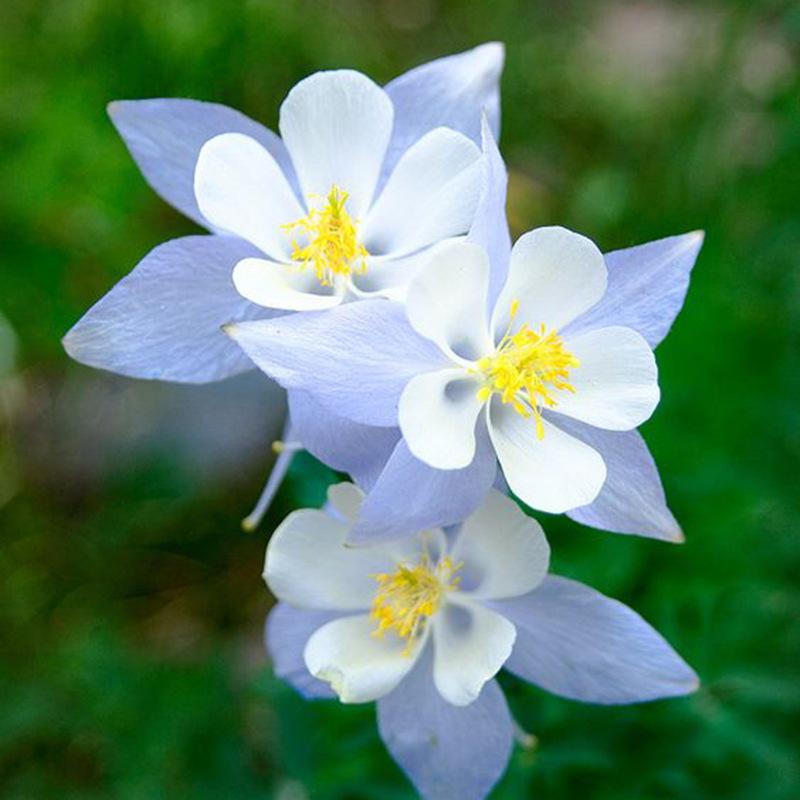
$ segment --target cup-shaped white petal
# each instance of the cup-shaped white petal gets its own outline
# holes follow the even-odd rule
[[[365,244],[371,253],[403,255],[411,253],[446,238],[467,233],[473,218],[480,194],[483,176],[481,153],[475,144],[463,135],[446,128],[437,128],[421,138],[404,153],[379,197],[364,220],[363,233]]]
[[[390,693],[412,668],[424,644],[424,636],[415,642],[411,652],[406,651],[407,643],[405,639],[390,633],[379,638],[372,635],[375,629],[375,621],[367,614],[341,618],[328,623],[313,633],[306,645],[304,655],[306,666],[312,675],[329,683],[343,703],[360,703],[373,701]]]
[[[392,557],[381,547],[360,548],[346,547],[344,543],[348,532],[347,525],[318,510],[300,510],[292,513],[283,521],[271,538],[267,550],[264,572],[264,577],[270,589],[279,599],[301,608],[318,609],[365,610],[371,605],[377,586],[372,576],[392,568],[394,564]]]
[[[362,299],[367,299],[373,296],[384,297],[405,304],[409,285],[421,271],[427,267],[436,249],[436,245],[409,255],[395,257],[390,255],[368,257],[366,270],[352,272],[350,276],[350,288],[354,295]]]
[[[535,229],[519,238],[512,249],[507,280],[496,303],[492,321],[495,338],[499,339],[508,328],[511,305],[515,300],[519,303],[514,325],[526,323],[534,329],[543,323],[549,328],[559,329],[596,304],[602,297],[606,289],[607,272],[602,253],[590,239],[564,228],[554,226]]]
[[[336,512],[345,520],[351,523],[355,521],[364,498],[364,493],[354,483],[343,482],[329,487],[327,493],[328,501]]]
[[[491,402],[488,410],[489,432],[505,477],[512,491],[526,503],[534,508],[553,513],[561,513],[592,502],[599,493],[606,476],[606,468],[600,455],[590,447],[560,430],[546,419],[542,420],[544,435],[542,439],[537,438],[534,422],[519,415],[511,405],[503,405],[496,396]]]
[[[217,136],[204,144],[199,154],[194,177],[194,187],[198,207],[205,217],[217,228],[239,236],[254,244],[271,257],[280,260],[289,260],[290,240],[280,226],[301,217],[305,214],[275,159],[262,145],[244,134],[226,133]]]
[[[289,151],[306,200],[311,195],[325,196],[334,185],[349,194],[348,211],[355,218],[362,216],[370,205],[391,134],[394,112],[392,104],[385,92],[366,76],[350,69],[316,73],[298,83],[289,93],[280,110],[280,132]]]
[[[493,489],[489,493],[481,507],[464,522],[457,536],[451,555],[453,562],[462,565],[459,572],[463,579],[458,589],[474,599],[496,599],[522,595],[538,586],[546,574],[549,563],[550,549],[542,529],[538,522],[525,514],[512,499]]]
[[[368,545],[372,547],[379,547],[389,554],[394,561],[395,570],[399,564],[412,565],[418,563],[425,553],[433,564],[437,564],[446,553],[448,545],[447,534],[440,528],[434,528],[412,535],[403,537],[378,545]]]
[[[400,398],[398,413],[399,426],[411,453],[423,462],[438,469],[460,469],[469,465],[474,458],[476,447],[475,426],[483,404],[477,397],[478,383],[459,368],[423,373],[412,378],[405,388]]]
[[[411,325],[418,333],[434,342],[453,359],[474,361],[492,351],[493,343],[487,327],[485,310],[490,268],[488,257],[483,248],[465,240],[445,242],[435,248],[430,260],[409,287],[406,305],[406,311]]]
[[[341,302],[341,296],[333,293],[329,287],[322,287],[312,270],[301,270],[299,266],[273,262],[265,259],[249,258],[238,262],[233,272],[233,282],[240,294],[252,302],[268,308],[296,311],[322,310],[336,306]]]
[[[561,391],[557,393],[557,403],[554,410],[595,426],[609,430],[631,430],[650,417],[659,400],[656,363],[652,351],[642,336],[632,329],[623,327],[608,327],[587,332],[569,340],[565,347],[579,360],[580,365],[570,371],[569,380],[576,392]]]
[[[515,626],[501,615],[476,603],[448,602],[440,611],[432,622],[434,650],[434,683],[445,700],[457,706],[466,706],[477,698],[484,684],[498,672],[511,653],[516,634]]]

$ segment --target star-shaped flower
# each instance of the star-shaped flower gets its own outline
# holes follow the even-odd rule
[[[233,270],[233,282],[244,297],[265,307],[299,311],[332,307],[348,297],[381,294],[402,299],[406,285],[427,257],[427,249],[438,241],[467,233],[479,199],[483,170],[480,150],[466,135],[441,126],[426,133],[403,152],[378,188],[393,129],[394,107],[389,94],[359,72],[343,70],[313,74],[293,88],[281,107],[279,127],[293,170],[283,167],[261,144],[241,133],[225,133],[207,142],[200,151],[195,174],[195,193],[201,213],[219,230],[238,236],[256,246],[265,256],[243,259]],[[301,191],[298,196],[291,183],[295,174]]]
[[[607,474],[601,455],[559,425],[564,416],[604,430],[627,431],[649,418],[659,399],[655,359],[644,338],[630,327],[610,326],[569,329],[570,325],[604,297],[608,274],[602,254],[590,240],[562,228],[541,228],[520,237],[512,250],[507,279],[488,319],[486,313],[490,263],[483,248],[464,241],[442,249],[413,286],[407,304],[408,319],[416,332],[435,344],[443,357],[437,368],[414,375],[402,391],[398,411],[399,426],[413,455],[437,469],[466,468],[476,456],[476,437],[486,430],[510,488],[530,506],[557,514],[590,503],[597,497]]]
[[[467,232],[476,198],[482,109],[496,134],[499,126],[499,79],[503,62],[503,45],[492,43],[417,67],[380,88],[363,75],[350,71],[317,73],[292,89],[280,113],[283,139],[237,111],[218,104],[179,99],[120,101],[110,104],[109,113],[146,179],[162,197],[213,235],[188,236],[159,245],[72,328],[63,341],[68,354],[82,363],[133,377],[199,383],[217,380],[249,369],[253,365],[219,329],[227,322],[267,318],[277,313],[263,308],[327,307],[351,290],[399,296],[418,263],[420,254],[433,240]]]
[[[293,512],[274,533],[267,550],[264,578],[280,601],[268,619],[267,640],[277,673],[308,697],[337,697],[348,704],[378,700],[379,731],[390,751],[425,798],[441,797],[440,785],[449,785],[449,796],[478,800],[486,795],[505,769],[512,743],[512,723],[503,695],[493,678],[503,666],[521,678],[562,696],[593,703],[629,703],[687,694],[697,688],[697,677],[658,633],[630,609],[574,581],[548,575],[549,549],[541,527],[501,493],[492,490],[481,507],[454,531],[428,530],[396,544],[353,548],[345,544],[363,498],[352,484],[341,484],[330,489],[331,513],[307,510]]]
[[[694,233],[621,252],[627,257],[608,256],[614,272],[592,241],[562,228],[542,228],[520,237],[509,256],[492,262],[483,247],[473,242],[442,243],[409,289],[406,307],[368,302],[322,314],[235,326],[229,331],[260,366],[286,387],[308,394],[329,413],[372,428],[399,426],[402,438],[374,483],[355,537],[380,534],[390,539],[417,527],[449,524],[475,508],[494,480],[498,460],[509,487],[531,507],[553,512],[585,513],[588,523],[614,530],[680,541],[681,532],[665,505],[658,474],[635,428],[650,416],[660,396],[651,346],[662,338],[671,319],[668,307],[641,290],[650,280],[682,298],[683,292],[668,281],[685,279],[703,236]],[[402,496],[389,513],[372,499],[375,493]],[[443,483],[431,484],[431,473],[444,473]],[[635,278],[638,254],[641,283]],[[501,264],[503,285],[495,278]],[[424,476],[414,463],[428,467]]]

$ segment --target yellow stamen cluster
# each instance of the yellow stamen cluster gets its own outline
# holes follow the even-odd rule
[[[337,275],[348,276],[354,269],[365,273],[368,252],[357,236],[357,222],[351,218],[345,207],[349,195],[334,185],[328,193],[324,207],[310,210],[308,215],[293,222],[280,226],[288,233],[299,231],[307,236],[308,243],[301,247],[297,240],[292,241],[292,260],[301,262],[301,269],[312,265],[322,286],[332,285]]]
[[[510,403],[519,414],[526,418],[533,416],[535,420],[537,438],[542,439],[545,433],[540,409],[544,406],[551,408],[558,404],[552,392],[562,390],[575,393],[575,389],[568,381],[570,369],[578,367],[581,362],[566,349],[563,342],[554,329],[548,330],[543,322],[537,331],[524,324],[513,335],[511,331],[520,303],[515,299],[511,305],[509,326],[493,354],[479,360],[476,365],[483,377],[483,384],[478,392],[478,399],[485,402],[495,393],[499,394],[503,403]]]
[[[408,640],[403,654],[409,655],[415,639],[426,619],[436,613],[446,592],[457,588],[461,578],[453,577],[462,564],[455,564],[446,556],[434,568],[426,552],[413,567],[399,562],[397,572],[377,574],[373,576],[379,585],[372,607],[371,615],[378,623],[373,635],[380,638],[389,630],[394,631],[400,637]]]

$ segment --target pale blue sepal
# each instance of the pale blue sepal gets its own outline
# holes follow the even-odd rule
[[[506,669],[548,691],[571,699],[598,704],[626,704],[684,695],[695,691],[699,684],[696,674],[658,632],[627,606],[575,581],[550,575],[532,592],[517,598],[488,603],[517,627],[517,636],[512,653],[505,665]]]
[[[400,437],[399,428],[368,426],[353,422],[330,412],[316,402],[311,395],[298,391],[291,391],[288,396],[289,408],[293,426],[292,433],[310,453],[331,468],[349,474],[364,492],[368,492],[374,485],[390,457]]]
[[[265,629],[265,642],[276,676],[287,682],[307,699],[330,699],[336,696],[329,684],[318,679],[311,675],[306,666],[303,655],[307,641],[314,632],[328,622],[340,616],[341,612],[298,609],[279,601],[272,609],[267,617]]]
[[[392,80],[384,87],[395,108],[394,129],[383,168],[384,179],[391,171],[402,153],[428,131],[441,126],[453,129],[465,135],[477,144],[481,144],[481,115],[484,110],[495,137],[499,138],[500,120],[500,93],[499,84],[505,57],[504,45],[498,42],[490,42],[461,53],[440,58],[416,67]]]
[[[378,731],[391,754],[425,800],[484,800],[506,769],[513,745],[513,724],[503,693],[495,679],[486,683],[477,699],[467,706],[455,706],[444,700],[435,687],[432,674],[432,648],[429,644],[412,671],[392,693],[377,702]]]
[[[603,430],[550,411],[547,416],[560,428],[595,449],[602,457],[607,469],[606,479],[598,496],[591,504],[570,510],[566,514],[576,521],[602,530],[624,534],[633,534],[678,543],[685,540],[679,525],[667,505],[665,495],[656,464],[642,436],[635,430],[621,432]]]
[[[231,273],[237,261],[257,253],[252,245],[236,238],[205,235],[171,240],[154,248],[136,267],[89,310],[64,337],[63,344],[68,354],[80,363],[131,377],[190,383],[204,383],[219,380],[253,368],[252,363],[220,329],[227,322],[270,317],[276,314],[253,304],[241,297],[231,281]]]
[[[279,136],[240,112],[220,104],[179,98],[159,98],[153,99],[114,101],[108,105],[108,114],[148,183],[165,200],[188,217],[204,227],[213,229],[200,212],[194,195],[194,175],[198,154],[203,144],[218,134],[235,132],[250,136],[267,149],[280,165],[293,188],[298,192],[296,178],[288,153]]]
[[[489,290],[487,297],[487,311],[490,316],[496,300],[506,279],[511,251],[511,239],[506,214],[507,182],[507,171],[485,114],[482,120],[482,147],[485,158],[484,162],[485,178],[481,195],[472,225],[468,234],[468,239],[482,246],[489,256],[490,268]]]
[[[654,349],[665,337],[684,303],[692,270],[704,239],[702,230],[670,237],[604,254],[608,270],[608,284],[606,292],[600,302],[565,328],[561,335],[568,337],[585,330],[613,325],[630,327],[639,332]]]
[[[459,470],[438,470],[413,457],[403,439],[398,443],[383,471],[362,505],[358,520],[350,535],[350,543],[365,544],[381,541],[390,541],[426,529],[451,525],[461,521],[480,506],[494,482],[497,471],[497,462],[485,425],[479,424],[476,430],[476,453],[471,465]]]
[[[328,411],[366,425],[394,427],[397,423],[397,409],[400,396],[410,378],[421,372],[434,370],[449,363],[438,347],[417,334],[408,323],[403,306],[381,299],[344,304],[327,311],[292,314],[273,320],[237,324],[226,327],[226,331],[261,369],[286,388],[306,392]]]

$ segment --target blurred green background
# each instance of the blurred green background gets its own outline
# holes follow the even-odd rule
[[[296,80],[317,69],[350,65],[383,82],[418,63],[495,38],[507,43],[502,145],[511,173],[511,220],[515,232],[554,222],[585,232],[607,250],[698,228],[708,231],[684,311],[658,353],[664,402],[643,430],[657,458],[671,504],[688,537],[683,547],[599,533],[556,518],[546,520],[558,570],[631,604],[665,634],[702,676],[703,688],[691,698],[626,708],[596,708],[560,700],[508,678],[503,681],[520,725],[540,739],[535,750],[517,749],[495,798],[732,798],[791,800],[800,796],[800,532],[800,347],[798,176],[800,172],[799,6],[774,2],[459,2],[443,0],[300,2],[181,0],[8,0],[0,5],[0,681],[0,794],[4,799],[311,798],[410,798],[414,794],[377,739],[373,708],[305,703],[272,676],[261,643],[263,619],[271,601],[260,580],[266,534],[290,507],[319,503],[331,474],[305,456],[298,458],[262,533],[247,535],[239,527],[267,472],[283,409],[280,395],[257,375],[198,390],[119,379],[70,363],[58,343],[64,331],[154,245],[194,228],[149,191],[104,113],[111,99],[179,95],[227,103],[274,127],[279,103]]]

